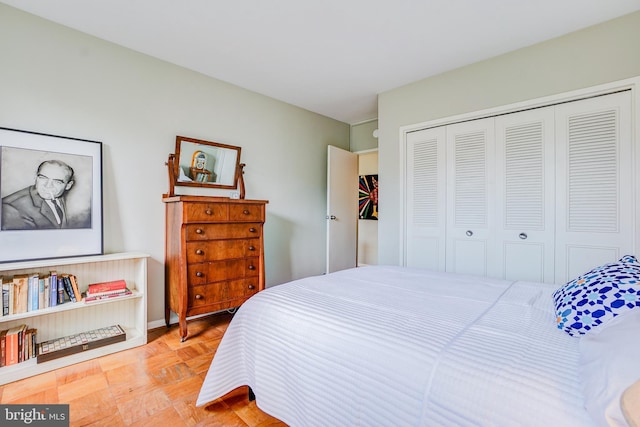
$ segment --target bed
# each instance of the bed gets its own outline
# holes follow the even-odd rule
[[[233,318],[217,350],[195,404],[201,407],[241,386],[248,385],[255,395],[257,406],[291,426],[501,426],[530,425],[595,426],[599,423],[585,407],[580,339],[556,327],[557,313],[552,300],[558,285],[502,280],[391,266],[368,266],[297,280],[262,291],[243,304]]]

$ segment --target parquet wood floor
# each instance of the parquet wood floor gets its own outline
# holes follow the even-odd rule
[[[254,402],[249,402],[246,387],[237,390],[205,407],[196,407],[195,402],[208,368],[222,336],[231,318],[230,314],[222,313],[188,322],[189,338],[181,344],[177,325],[149,330],[147,345],[102,357],[11,383],[0,387],[0,404],[70,404],[70,426],[163,426],[178,427],[182,426],[265,427],[287,426],[285,424],[261,411]]]

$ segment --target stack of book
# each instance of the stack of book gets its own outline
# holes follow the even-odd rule
[[[97,283],[88,285],[88,288],[84,296],[84,302],[89,303],[106,299],[117,298],[133,294],[132,292],[127,286],[125,280],[116,280],[113,281]]]
[[[32,273],[26,274],[17,274],[12,277],[6,277],[0,276],[0,286],[2,290],[2,308],[0,315],[5,316],[24,313],[56,306],[68,302],[76,302],[82,300],[76,276],[72,274],[65,274],[50,270],[49,274]]]
[[[13,365],[37,357],[37,347],[36,343],[37,329],[30,328],[26,325],[22,324],[0,332],[0,367]]]

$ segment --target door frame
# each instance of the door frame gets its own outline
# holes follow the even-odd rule
[[[537,108],[599,96],[627,90],[631,90],[632,108],[634,134],[632,134],[634,150],[640,140],[640,76],[581,89],[505,105],[418,123],[399,127],[399,176],[400,188],[399,225],[400,229],[399,238],[399,265],[405,266],[407,256],[406,193],[407,171],[406,167],[407,155],[407,135],[411,132],[468,121],[507,114]],[[640,153],[636,153],[634,161],[635,203],[636,212],[640,212],[640,185],[636,185],[640,178]],[[635,226],[634,241],[640,243],[640,226]]]

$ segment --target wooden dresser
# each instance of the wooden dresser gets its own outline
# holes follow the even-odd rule
[[[238,307],[247,299],[265,287],[263,226],[265,219],[265,207],[268,201],[258,200],[231,199],[219,197],[195,196],[172,196],[163,198],[166,208],[165,279],[165,320],[168,327],[171,310],[178,315],[181,340],[185,341],[187,334],[187,317]]]

